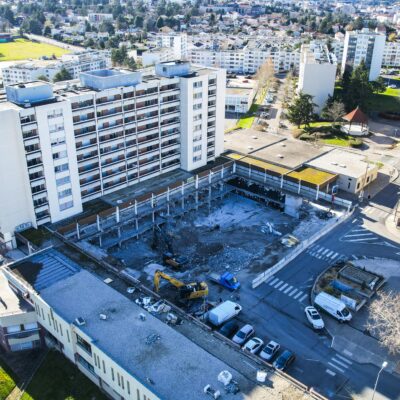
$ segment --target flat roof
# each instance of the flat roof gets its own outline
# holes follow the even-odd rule
[[[290,172],[287,176],[294,178],[303,182],[309,183],[313,185],[322,187],[329,183],[337,179],[337,175],[320,170],[315,168],[307,167],[301,167],[295,171]]]
[[[265,148],[252,152],[252,155],[260,159],[270,162],[278,164],[290,169],[295,169],[301,166],[311,160],[327,152],[330,148],[326,147],[318,147],[299,140],[295,140],[287,139],[288,140],[273,144]]]
[[[272,133],[264,132],[259,131],[251,129],[242,129],[233,131],[224,135],[224,150],[231,150],[235,152],[239,152],[245,154],[251,153],[256,150],[261,149],[272,144],[285,140],[283,137]]]
[[[261,388],[223,362],[210,354],[171,327],[167,325],[106,284],[86,270],[80,270],[79,272],[56,282],[42,291],[41,296],[59,315],[69,323],[73,323],[77,317],[85,318],[86,324],[78,327],[93,340],[93,344],[105,353],[130,374],[139,380],[159,397],[165,399],[181,399],[204,400],[204,387],[208,384],[223,391],[222,385],[217,381],[218,374],[224,370],[229,370],[239,385],[241,391],[238,395],[224,394],[224,399],[261,399]],[[152,337],[159,337],[152,344],[145,343]],[[99,314],[107,314],[107,320],[100,319]],[[147,316],[144,322],[139,317],[143,312]],[[150,379],[155,384],[148,384]]]
[[[33,308],[25,299],[18,295],[11,288],[8,283],[8,281],[2,272],[0,270],[0,316],[5,316],[13,314],[21,314],[26,312],[33,311]]]
[[[371,170],[379,167],[375,164],[367,163],[365,156],[354,152],[344,151],[339,149],[335,149],[307,163],[310,166],[339,175],[343,174],[347,176],[359,177],[365,175],[367,167],[371,169]]]

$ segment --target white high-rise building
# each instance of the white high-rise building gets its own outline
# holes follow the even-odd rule
[[[299,72],[298,91],[313,96],[313,101],[317,106],[315,111],[319,113],[325,105],[328,97],[333,95],[337,68],[337,64],[335,55],[329,52],[327,46],[320,43],[315,42],[308,45],[302,45]]]
[[[101,70],[81,73],[81,83],[71,81],[63,89],[40,81],[7,86],[7,96],[0,104],[0,117],[2,121],[3,139],[0,144],[0,175],[4,194],[0,198],[0,240],[11,246],[15,245],[14,232],[29,226],[37,226],[47,222],[56,222],[81,212],[83,203],[103,195],[178,168],[182,168],[188,171],[205,165],[223,152],[223,137],[225,82],[225,71],[211,68],[191,67],[189,63],[175,62],[158,64],[155,69],[132,72],[121,70]]]
[[[369,71],[369,81],[376,80],[379,76],[383,58],[386,37],[383,33],[375,32],[366,28],[359,31],[346,31],[341,69],[342,75],[346,69],[351,69],[359,65],[363,59]]]
[[[175,59],[182,60],[186,59],[188,55],[188,47],[187,34],[185,33],[171,32],[165,33],[161,32],[156,34],[156,48],[169,48],[173,49],[174,53]]]

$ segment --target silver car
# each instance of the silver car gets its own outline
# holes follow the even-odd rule
[[[249,324],[246,324],[236,333],[232,339],[233,342],[241,345],[242,344],[246,342],[250,337],[254,335],[255,332],[253,327]]]
[[[263,349],[260,354],[260,357],[267,361],[271,361],[278,352],[280,348],[280,346],[277,342],[273,341],[270,341]]]

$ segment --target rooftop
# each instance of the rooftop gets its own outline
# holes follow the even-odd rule
[[[242,389],[239,395],[226,394],[223,399],[262,399],[257,393],[262,390],[249,380],[172,328],[145,311],[130,300],[85,270],[81,270],[62,279],[56,280],[42,290],[41,296],[66,322],[73,323],[77,317],[82,317],[87,323],[78,328],[91,338],[93,344],[104,352],[129,373],[147,386],[150,379],[154,384],[150,389],[163,399],[180,399],[204,400],[203,388],[208,384],[223,389],[217,379],[218,374],[224,370],[229,370]],[[145,344],[150,335],[158,335],[159,339],[151,344]],[[142,321],[138,316],[142,313],[146,313],[146,320]],[[100,319],[100,314],[106,314],[107,320]],[[179,384],[170,384],[179,380]],[[53,253],[50,262],[55,258]],[[46,257],[46,251],[41,257]]]
[[[365,175],[367,167],[372,169],[378,167],[374,164],[371,164],[366,162],[365,156],[356,153],[344,151],[339,149],[335,149],[307,163],[307,165],[337,174],[344,174],[348,176],[359,177]]]
[[[266,132],[261,132],[256,130],[250,129],[243,129],[231,132],[224,135],[224,149],[242,153],[247,154],[254,152],[254,151],[284,140],[281,136]]]
[[[13,291],[9,285],[7,280],[1,271],[0,273],[0,317],[7,316],[13,314],[18,314],[23,313],[29,311],[33,311],[33,307],[24,299]]]
[[[307,143],[297,140],[292,140],[288,139],[271,145],[265,148],[252,152],[252,156],[254,156],[265,161],[275,163],[290,169],[295,169],[317,157],[327,152],[330,148],[321,147],[317,147]]]

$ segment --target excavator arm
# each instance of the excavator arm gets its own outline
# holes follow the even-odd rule
[[[155,273],[154,278],[154,284],[155,290],[157,293],[159,289],[160,279],[162,278],[166,280],[171,283],[171,284],[177,288],[181,288],[181,287],[185,286],[185,284],[177,279],[172,277],[169,275],[159,270],[158,269]]]

